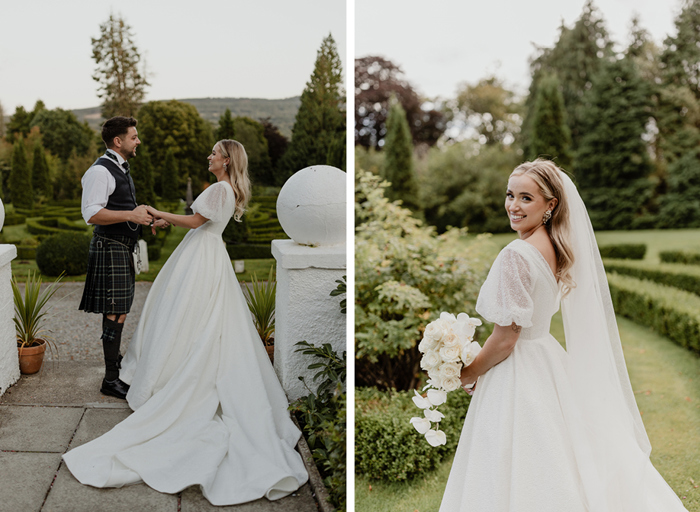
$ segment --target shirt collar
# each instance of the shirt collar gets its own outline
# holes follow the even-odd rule
[[[125,161],[126,163],[126,161],[120,154],[115,151],[111,149],[107,149],[106,151],[116,156],[116,157],[117,158],[120,168]]]

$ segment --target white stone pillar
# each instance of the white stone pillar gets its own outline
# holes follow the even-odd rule
[[[315,392],[313,377],[317,370],[307,370],[315,358],[294,352],[300,347],[294,345],[300,341],[306,341],[319,347],[328,342],[339,355],[346,350],[346,315],[340,313],[339,303],[342,297],[331,297],[329,293],[337,287],[336,280],[346,275],[346,246],[314,247],[302,246],[291,240],[273,240],[272,253],[277,261],[277,278],[274,359],[276,372],[290,401],[310,393],[298,377],[303,376],[307,385]]]
[[[11,261],[16,258],[17,254],[15,245],[3,243],[0,247],[0,397],[13,384],[20,378],[15,326],[13,321],[14,313],[14,304],[11,286]]]
[[[291,240],[273,240],[272,253],[277,261],[277,278],[274,359],[276,372],[289,399],[294,400],[309,393],[316,390],[318,382],[313,383],[313,377],[318,370],[307,370],[308,366],[317,361],[314,357],[298,353],[296,343],[304,341],[319,347],[328,342],[339,355],[346,350],[346,315],[340,313],[339,303],[342,297],[331,297],[330,293],[338,286],[335,281],[347,274],[345,238],[346,201],[345,197],[347,174],[334,167],[319,165],[300,170],[287,181],[280,192],[277,202],[277,214],[282,227]],[[304,376],[306,387],[298,378]]]

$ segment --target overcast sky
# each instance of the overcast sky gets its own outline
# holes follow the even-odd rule
[[[380,55],[401,66],[408,80],[426,97],[454,98],[459,82],[474,83],[494,72],[514,90],[524,93],[529,85],[528,59],[534,54],[534,43],[540,46],[553,46],[557,39],[561,22],[571,27],[581,13],[586,0],[435,0],[428,2],[421,0],[355,0],[356,16],[355,50],[357,56]],[[638,14],[643,28],[647,29],[658,44],[674,29],[673,21],[680,10],[680,0],[595,0],[594,4],[602,14],[613,40],[626,45],[633,12]]]
[[[0,102],[8,116],[20,104],[30,111],[37,99],[42,99],[48,108],[60,107],[66,109],[93,107],[102,103],[95,92],[97,84],[91,77],[95,67],[91,50],[91,37],[100,37],[99,25],[107,20],[111,12],[121,15],[133,30],[135,42],[146,62],[151,86],[147,90],[147,100],[222,97],[284,98],[300,95],[313,70],[316,53],[324,37],[331,33],[336,41],[345,72],[346,62],[346,21],[345,0],[122,0],[118,2],[106,0],[1,0],[0,5]]]

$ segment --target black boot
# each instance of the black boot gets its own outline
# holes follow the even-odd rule
[[[125,399],[129,386],[119,379],[119,373],[121,358],[120,351],[121,335],[124,324],[116,321],[110,320],[105,317],[103,319],[103,332],[102,336],[106,373],[102,383],[101,392],[106,395],[114,396],[118,398]]]

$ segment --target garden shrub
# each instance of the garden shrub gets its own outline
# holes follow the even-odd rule
[[[700,265],[700,252],[684,251],[663,251],[659,252],[659,256],[662,262],[673,263],[678,263],[694,265]]]
[[[693,293],[700,296],[700,268],[688,265],[667,263],[655,264],[644,261],[604,260],[606,271],[635,277],[641,279],[645,279]]]
[[[658,333],[670,339],[676,343],[695,352],[700,354],[700,297],[688,292],[649,281],[609,272],[608,279],[612,298],[616,313],[629,318],[636,322],[650,327]]]
[[[69,231],[73,231],[82,233],[86,233],[86,227],[77,226],[64,217],[60,219],[56,218],[30,218],[26,220],[27,229],[31,234],[38,235],[51,235],[63,233]]]
[[[48,238],[42,242],[36,250],[36,262],[42,274],[50,276],[57,276],[64,272],[68,275],[80,275],[86,273],[91,236],[86,234],[65,232]]]
[[[16,213],[12,214],[6,214],[3,226],[11,226],[24,224],[26,221],[26,216],[19,214]]]
[[[604,258],[627,259],[640,260],[644,258],[647,249],[646,244],[613,244],[609,245],[599,246],[601,257]]]
[[[37,247],[32,245],[33,246],[27,245],[16,245],[17,255],[17,260],[30,260],[36,258],[36,251]]]
[[[422,373],[419,367],[420,355],[416,346],[427,323],[437,318],[442,310],[453,313],[466,312],[473,316],[477,296],[494,256],[494,246],[483,237],[477,237],[465,248],[463,241],[464,230],[451,229],[438,236],[434,227],[426,227],[406,209],[385,199],[383,191],[386,185],[378,176],[359,170],[356,174],[356,236],[355,240],[356,298],[355,322],[356,342],[356,383],[360,386],[373,386],[383,389],[410,389],[418,387]]]
[[[447,444],[436,447],[430,446],[423,436],[417,432],[409,421],[412,416],[423,416],[422,410],[418,409],[412,401],[414,391],[381,391],[373,387],[361,388],[355,389],[355,472],[371,479],[395,481],[407,480],[432,470],[443,460],[455,451],[471,396],[461,390],[448,393],[447,402],[439,407],[444,416],[439,428],[446,433]]]
[[[230,244],[226,246],[230,259],[234,260],[249,259],[267,259],[272,258],[271,245],[269,244]]]

